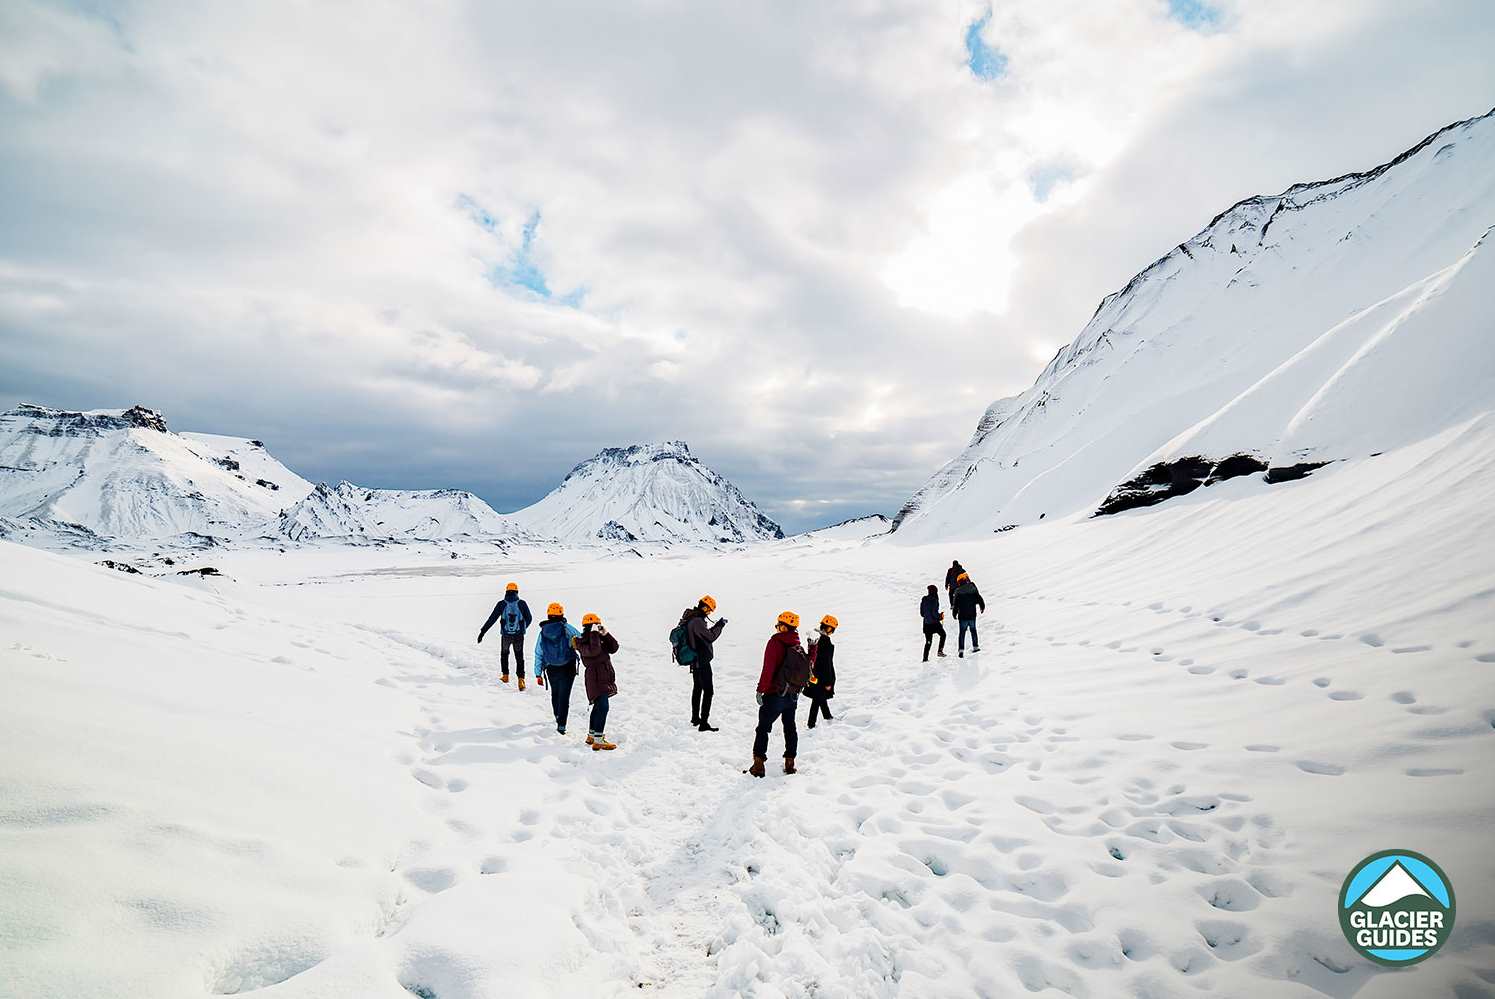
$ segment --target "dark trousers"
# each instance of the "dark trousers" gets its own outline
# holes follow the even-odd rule
[[[969,630],[973,649],[979,650],[979,640],[976,629],[976,622],[974,618],[971,619],[961,619],[959,622],[959,647],[960,651],[964,651],[966,634]]]
[[[825,719],[832,721],[833,717],[829,709],[827,699],[816,693],[808,693],[810,706],[807,725],[808,729],[815,727],[817,720],[817,714],[823,714]]]
[[[925,624],[924,633],[925,638],[923,656],[924,661],[928,661],[934,636],[939,635],[938,653],[943,654],[947,636],[941,621],[933,624]]]
[[[550,689],[553,709],[557,727],[565,728],[569,712],[569,706],[572,690],[576,676],[575,666],[550,666],[545,669],[545,680]]]
[[[510,675],[509,662],[510,651],[513,652],[518,677],[523,678],[525,674],[525,668],[524,641],[525,635],[522,631],[514,635],[506,634],[501,635],[501,669],[502,675],[506,676]]]
[[[604,734],[609,707],[609,695],[603,694],[596,699],[592,704],[589,726],[590,734],[600,736]]]
[[[709,663],[696,663],[691,669],[693,684],[691,700],[692,722],[696,724],[708,723],[714,691],[712,669]]]
[[[766,758],[769,735],[775,721],[782,719],[785,746],[784,755],[787,759],[797,756],[797,730],[795,716],[798,700],[798,694],[765,694],[764,702],[760,707],[758,725],[756,729],[753,751],[754,758]]]

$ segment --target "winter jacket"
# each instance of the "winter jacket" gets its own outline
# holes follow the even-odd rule
[[[831,699],[834,695],[835,678],[834,657],[835,646],[829,637],[823,635],[809,643],[809,654],[813,682],[806,687],[806,693],[815,698]]]
[[[610,654],[617,653],[619,646],[617,640],[611,633],[602,634],[591,628],[584,630],[572,643],[583,664],[586,695],[589,703],[595,702],[601,695],[617,695],[616,676]]]
[[[577,656],[571,641],[581,634],[562,617],[545,620],[540,626],[534,649],[533,672],[538,678],[547,667],[576,667]]]
[[[940,621],[940,602],[937,594],[927,594],[921,599],[920,610],[921,618],[926,626],[937,625]]]
[[[797,631],[790,630],[782,632],[775,632],[769,639],[765,648],[763,668],[757,690],[760,694],[784,694],[788,686],[778,680],[777,674],[788,647],[801,645]]]
[[[955,590],[952,604],[958,620],[975,620],[977,612],[977,606],[983,613],[985,609],[984,600],[973,582],[968,579]]]
[[[687,641],[697,656],[696,665],[710,665],[714,655],[713,644],[721,634],[725,621],[720,619],[713,625],[706,625],[706,613],[697,608],[686,613]]]
[[[495,623],[499,621],[505,609],[509,604],[517,602],[522,621],[521,625],[516,630],[510,630],[507,621],[501,627],[501,634],[523,634],[532,622],[533,618],[527,603],[518,597],[517,593],[508,593],[495,606],[492,612],[480,630],[479,641]]]
[[[957,577],[966,571],[957,563],[947,570],[944,587],[947,592],[951,592],[957,588]]]

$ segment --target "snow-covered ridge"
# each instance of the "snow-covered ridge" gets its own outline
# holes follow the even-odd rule
[[[511,520],[531,533],[575,543],[594,541],[729,544],[783,538],[782,528],[763,514],[732,482],[699,461],[682,441],[608,448],[574,467],[557,488],[540,501],[511,515]]]
[[[965,450],[933,476],[900,511],[894,526],[906,539],[989,532],[1014,524],[1154,502],[1243,470],[1277,482],[1327,462],[1353,460],[1424,438],[1495,407],[1495,356],[1488,348],[1495,321],[1485,290],[1495,281],[1488,236],[1495,219],[1495,113],[1442,128],[1380,167],[1239,201],[1105,299],[1079,335],[1056,354],[1028,391],[990,406]]]
[[[320,482],[310,494],[280,514],[276,530],[289,540],[300,542],[327,540],[359,541],[444,540],[496,538],[515,534],[513,525],[474,494],[458,489],[416,490],[371,489],[343,481],[332,487]]]

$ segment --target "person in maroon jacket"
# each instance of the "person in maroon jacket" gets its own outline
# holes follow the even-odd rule
[[[620,649],[617,640],[604,626],[599,616],[589,612],[583,618],[583,631],[571,641],[583,665],[586,696],[592,708],[586,742],[595,751],[616,749],[616,745],[606,739],[604,732],[609,709],[610,697],[617,695],[616,674],[610,657]]]
[[[808,656],[802,648],[797,631],[799,616],[790,610],[779,614],[774,634],[770,638],[765,649],[763,668],[757,688],[759,719],[753,747],[753,762],[747,773],[760,778],[764,776],[768,741],[775,720],[782,719],[785,746],[784,757],[784,772],[789,775],[796,772],[797,731],[795,717],[799,694],[808,678],[810,667]]]

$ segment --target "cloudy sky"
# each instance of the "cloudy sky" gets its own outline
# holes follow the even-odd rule
[[[989,401],[1023,389],[1109,292],[1239,198],[1379,164],[1440,126],[1495,105],[1495,4],[1406,0],[1107,0],[1100,2],[595,3],[245,4],[5,0],[0,22],[0,406],[24,400],[71,408],[154,406],[177,428],[256,436],[305,476],[380,486],[471,488],[505,511],[543,496],[572,465],[604,446],[680,437],[792,530],[897,505],[963,443]]]

